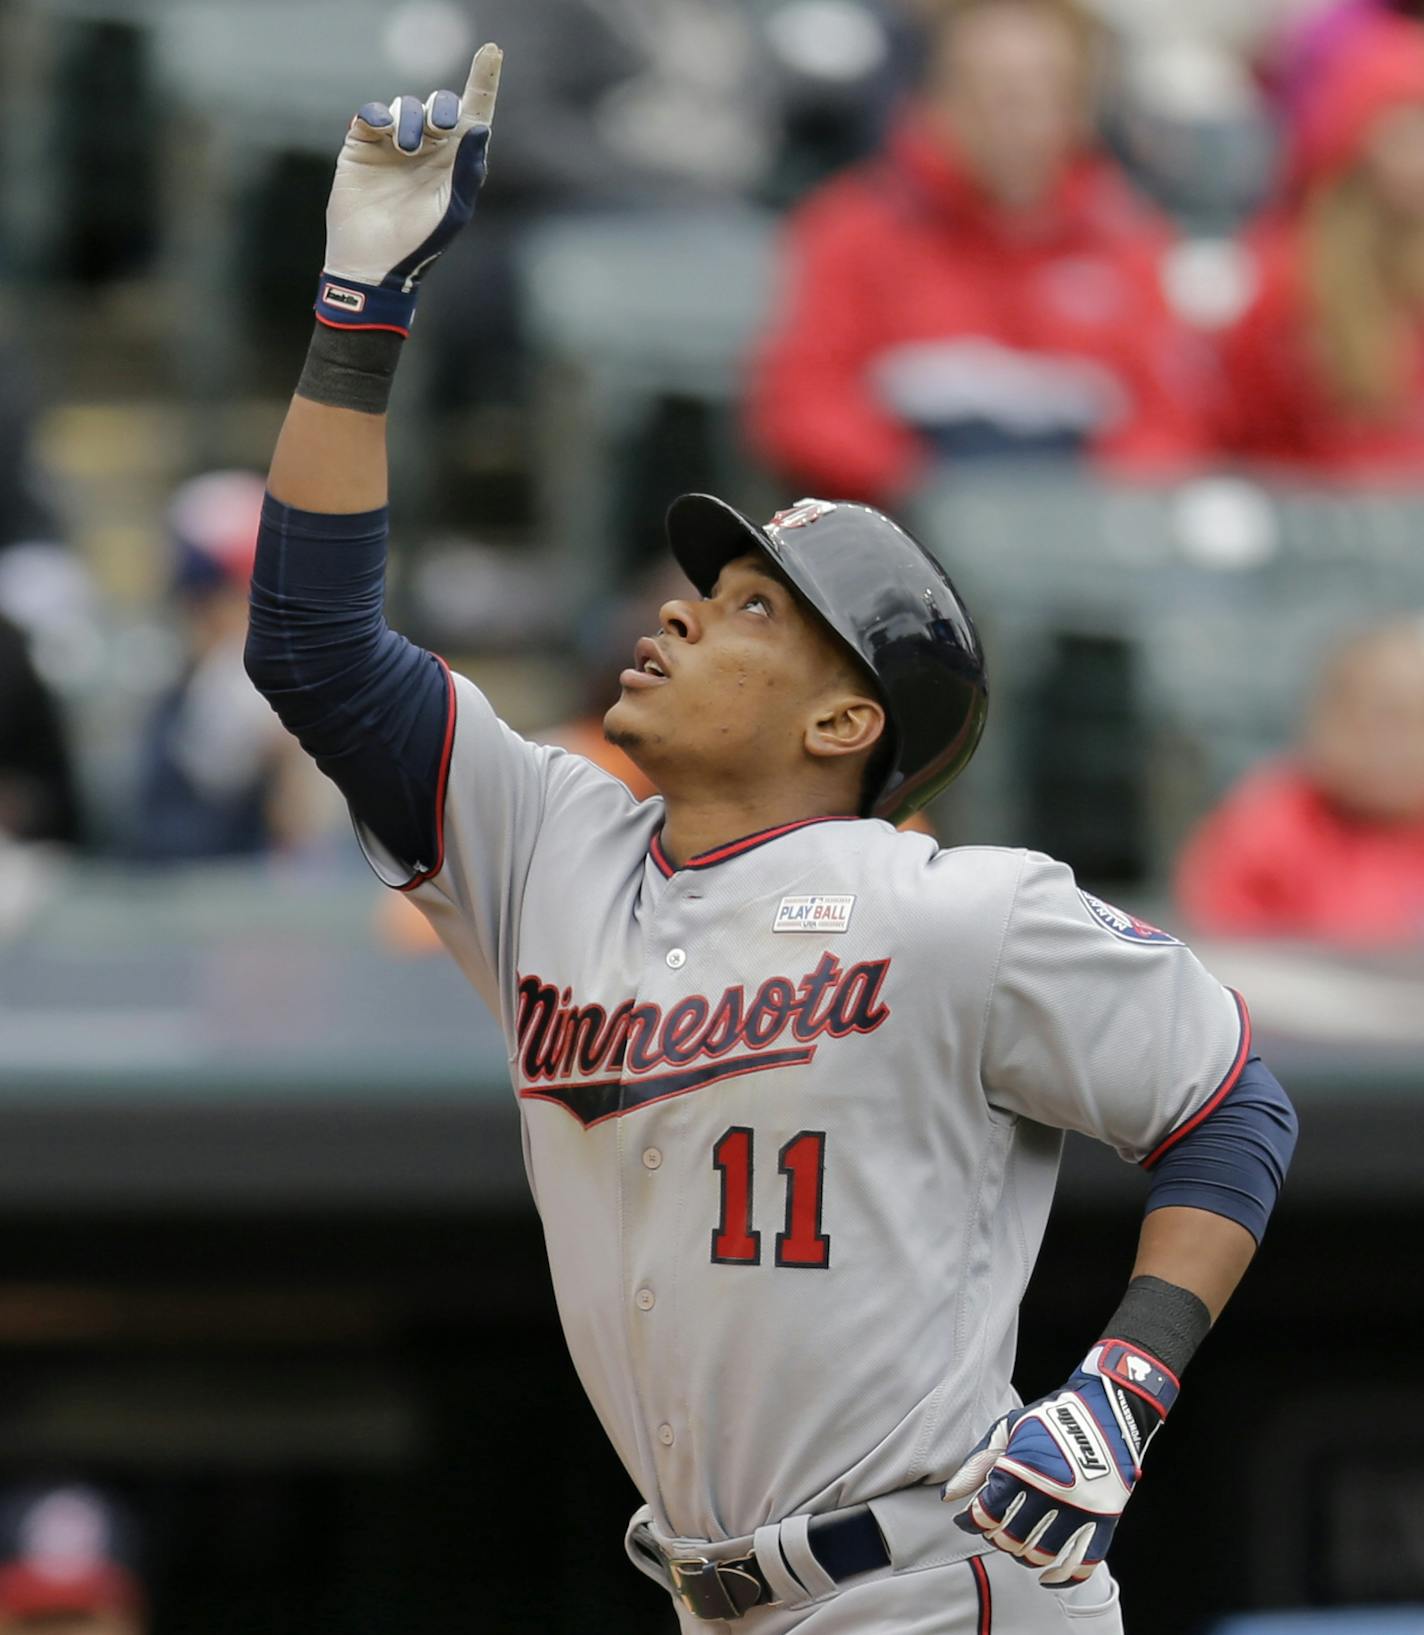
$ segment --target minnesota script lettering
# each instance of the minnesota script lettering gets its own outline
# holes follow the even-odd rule
[[[861,962],[847,967],[826,952],[800,981],[782,975],[765,979],[748,1000],[744,985],[729,986],[716,1001],[696,993],[668,1007],[626,999],[610,1010],[599,1004],[577,1004],[568,988],[561,989],[532,974],[518,983],[517,1029],[522,1098],[555,1101],[588,1126],[670,1095],[682,1094],[737,1075],[811,1062],[820,1038],[874,1032],[891,1013],[881,996],[891,960]],[[616,1073],[599,1083],[584,1076]],[[625,1074],[654,1075],[631,1080]],[[790,1036],[783,1049],[771,1048]]]

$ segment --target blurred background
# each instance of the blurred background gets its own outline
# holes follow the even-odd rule
[[[672,1630],[667,1605],[622,1559],[623,1520],[635,1502],[566,1363],[524,1181],[500,1035],[411,908],[367,876],[339,801],[287,743],[240,669],[246,590],[264,467],[304,352],[334,150],[360,102],[461,82],[473,46],[496,38],[508,52],[491,178],[476,221],[432,277],[398,383],[393,428],[393,622],[473,676],[516,728],[602,755],[596,723],[667,582],[659,518],[675,493],[703,487],[765,513],[806,492],[886,504],[935,547],[978,613],[992,668],[992,727],[973,767],[928,816],[943,841],[1027,845],[1064,856],[1091,888],[1191,939],[1251,1004],[1264,1053],[1301,1107],[1302,1146],[1264,1256],[1201,1358],[1114,1552],[1131,1630],[1164,1635],[1320,1635],[1424,1628],[1424,1437],[1417,1406],[1424,1127],[1424,4],[1375,0],[8,0],[4,0],[0,0],[0,1378],[0,1628],[103,1635]],[[1127,1276],[1143,1187],[1110,1153],[1071,1143],[1057,1213],[1024,1312],[1019,1388],[1033,1395],[1057,1383]]]

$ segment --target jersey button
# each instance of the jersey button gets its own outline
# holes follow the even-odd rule
[[[660,1150],[654,1147],[649,1147],[642,1152],[642,1164],[649,1170],[655,1170],[659,1168],[663,1160]]]
[[[656,1302],[656,1297],[653,1291],[646,1286],[637,1291],[635,1298],[636,1304],[640,1310],[645,1311],[651,1310]]]
[[[666,954],[666,963],[672,970],[679,970],[686,964],[687,956],[685,951],[680,948],[673,948]]]
[[[675,1434],[671,1425],[665,1423],[659,1426],[657,1434],[661,1444],[666,1447],[672,1446],[675,1440]]]

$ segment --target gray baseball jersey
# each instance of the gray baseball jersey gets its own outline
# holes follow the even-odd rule
[[[414,880],[368,834],[362,838],[378,875],[410,891],[505,1030],[530,1183],[541,1215],[559,1310],[574,1363],[604,1427],[663,1533],[698,1539],[734,1538],[787,1515],[837,1507],[950,1473],[1012,1397],[1016,1313],[1048,1218],[1064,1129],[1084,1131],[1137,1161],[1199,1113],[1232,1077],[1246,1049],[1244,1011],[1183,945],[1078,891],[1069,869],[1035,853],[987,848],[947,849],[874,820],[822,819],[751,836],[673,869],[660,850],[661,800],[636,803],[620,783],[573,754],[527,743],[502,724],[469,680],[453,678],[456,717],[443,805],[443,857]]]

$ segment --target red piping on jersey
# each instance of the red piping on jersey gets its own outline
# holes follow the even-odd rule
[[[409,328],[393,324],[371,323],[361,323],[355,324],[330,320],[318,313],[314,315],[319,323],[337,330],[380,331],[395,333],[408,340],[410,332]]]
[[[992,1625],[992,1598],[987,1569],[981,1556],[970,1557],[969,1565],[975,1578],[978,1601],[978,1621],[976,1627],[976,1635],[991,1635]]]
[[[1250,1053],[1251,1037],[1251,1023],[1246,1004],[1242,996],[1234,990],[1229,990],[1238,1008],[1240,1023],[1240,1041],[1237,1053],[1225,1077],[1204,1106],[1167,1137],[1141,1161],[1141,1168],[1151,1169],[1170,1149],[1211,1115],[1237,1084]]]
[[[858,821],[854,816],[848,815],[831,815],[798,820],[751,834],[689,859],[681,868],[698,869],[709,867],[744,853],[793,831],[817,824]],[[654,862],[665,877],[671,878],[678,870],[667,858],[661,843],[661,830],[651,840],[650,851]]]
[[[401,892],[408,892],[427,882],[440,872],[444,864],[444,818],[448,778],[452,755],[457,706],[453,677],[445,660],[438,655],[434,655],[444,672],[447,685],[447,717],[436,790],[436,858],[429,868],[398,887]]]

